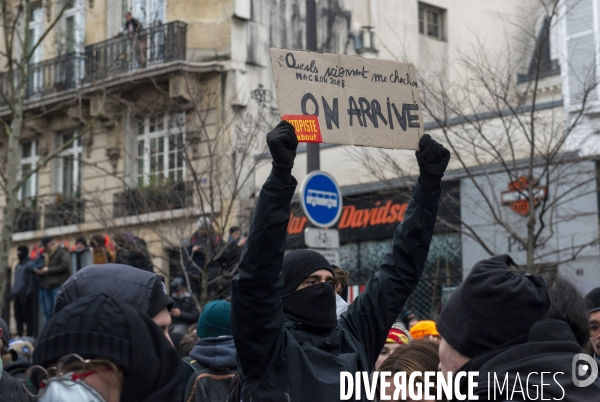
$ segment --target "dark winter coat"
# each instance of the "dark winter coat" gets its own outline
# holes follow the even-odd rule
[[[473,395],[479,395],[479,401],[504,401],[541,400],[540,391],[543,383],[543,400],[562,400],[572,402],[600,401],[600,377],[592,385],[585,387],[576,387],[572,379],[574,357],[581,352],[581,348],[567,323],[558,320],[548,319],[537,322],[530,331],[529,336],[516,344],[502,347],[479,356],[475,358],[461,368],[461,371],[479,371],[479,377],[475,380],[478,384]],[[493,394],[494,376],[501,385],[508,377],[508,387],[510,394],[502,393],[496,387],[496,399]],[[462,394],[466,395],[467,385],[466,381],[461,381]],[[525,399],[520,392],[519,379],[525,394]],[[542,379],[541,372],[548,373]],[[488,398],[488,383],[490,391]]]
[[[181,312],[181,316],[172,318],[172,325],[180,324],[184,324],[188,326],[197,323],[199,317],[199,313],[197,309],[194,301],[190,295],[177,296],[173,294],[171,297],[174,303],[172,308],[178,308]]]
[[[1,376],[0,381],[0,401],[5,402],[34,402],[36,399],[27,394],[25,390],[21,384],[19,380],[11,376],[8,372],[4,371]]]
[[[40,288],[47,290],[53,289],[61,286],[69,277],[71,264],[69,251],[64,246],[60,245],[53,254],[49,257],[48,270],[42,277],[40,284]]]
[[[34,281],[34,271],[35,265],[34,261],[27,257],[25,260],[21,261],[16,265],[15,269],[15,273],[14,282],[10,292],[10,297],[21,296],[27,296],[31,294],[33,289]]]
[[[334,329],[317,333],[304,328],[302,324],[285,319],[281,299],[284,282],[281,272],[286,240],[286,231],[290,214],[290,202],[297,184],[285,185],[271,174],[263,187],[255,209],[247,243],[239,263],[239,275],[233,279],[232,318],[233,332],[243,384],[242,397],[244,401],[278,402],[283,401],[335,401],[340,399],[340,371],[371,371],[384,344],[389,329],[395,321],[407,299],[419,281],[427,256],[436,218],[440,191],[428,194],[417,184],[413,191],[403,222],[395,231],[392,247],[385,256],[378,272],[373,275],[366,285],[365,290],[348,308]]]

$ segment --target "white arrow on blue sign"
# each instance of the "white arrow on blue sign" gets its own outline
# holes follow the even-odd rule
[[[309,221],[314,225],[318,227],[325,228],[331,227],[336,224],[341,215],[342,209],[342,197],[340,189],[333,177],[326,173],[319,171],[314,171],[307,175],[302,184],[300,194],[300,203],[305,214]]]

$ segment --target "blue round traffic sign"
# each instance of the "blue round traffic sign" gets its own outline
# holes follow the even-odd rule
[[[318,227],[326,228],[335,225],[341,216],[342,208],[342,196],[339,187],[333,177],[326,173],[319,171],[314,171],[307,175],[302,184],[300,195],[300,202],[306,216],[311,223]]]

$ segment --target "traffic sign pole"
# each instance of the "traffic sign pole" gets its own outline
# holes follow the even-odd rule
[[[316,0],[306,0],[306,49],[312,51],[317,51],[317,23]],[[307,174],[320,169],[320,143],[307,143]]]

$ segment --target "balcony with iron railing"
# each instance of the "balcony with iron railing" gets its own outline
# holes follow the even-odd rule
[[[85,205],[84,201],[78,198],[69,198],[71,199],[60,200],[45,207],[44,222],[45,229],[46,228],[65,226],[83,223],[84,219]]]
[[[85,47],[84,53],[70,53],[38,63],[31,64],[28,69],[26,93],[26,100],[34,99],[64,91],[76,89],[83,85],[93,85],[100,81],[118,75],[130,73],[135,71],[186,59],[186,44],[187,24],[180,21],[176,21],[165,24],[150,27],[133,34],[123,35],[94,44]],[[0,77],[0,89],[5,96],[10,96],[10,77],[8,73],[2,73]],[[16,82],[18,73],[16,71],[13,78]],[[4,103],[4,99],[0,99],[0,103]]]
[[[166,183],[143,187],[126,189],[125,191],[114,194],[113,211],[114,218],[132,216],[156,212],[174,210],[193,207],[193,191],[191,182],[175,182],[173,183]]]

